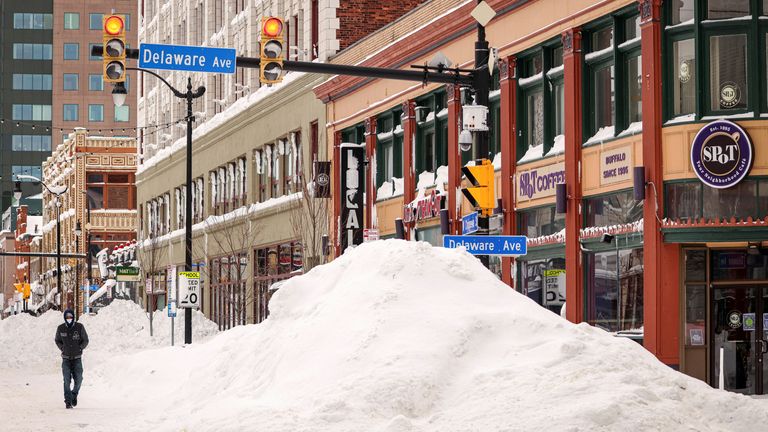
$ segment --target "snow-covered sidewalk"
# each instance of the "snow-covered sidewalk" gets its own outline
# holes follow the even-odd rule
[[[124,314],[103,310],[98,317],[87,317],[89,334],[102,327],[112,330],[92,336],[81,405],[71,412],[64,412],[58,375],[50,367],[51,326],[46,317],[0,324],[0,349],[9,350],[5,366],[0,359],[0,430],[24,431],[57,430],[240,432],[245,431],[292,432],[354,432],[627,431],[742,431],[768,424],[768,401],[712,389],[707,384],[670,369],[637,344],[585,324],[571,324],[507,287],[466,252],[432,247],[426,243],[386,240],[361,245],[330,263],[286,282],[270,301],[271,318],[261,324],[238,327],[205,340],[202,334],[191,347],[160,347],[146,337],[143,314],[132,320],[129,306]],[[202,331],[212,324],[199,317],[195,328]],[[43,341],[27,340],[26,334],[39,334]],[[29,390],[23,377],[31,374]]]

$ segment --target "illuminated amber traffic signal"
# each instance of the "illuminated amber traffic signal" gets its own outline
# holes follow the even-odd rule
[[[126,52],[125,29],[125,19],[123,15],[106,15],[103,20],[103,52],[102,56],[103,60],[103,81],[115,83],[125,81],[125,56]]]
[[[462,172],[472,186],[461,189],[464,195],[474,207],[480,210],[484,216],[490,216],[496,206],[495,202],[494,185],[494,168],[491,162],[487,159],[482,159],[480,164],[473,166],[467,166],[462,168]]]
[[[283,38],[284,24],[282,19],[275,17],[263,17],[261,29],[260,70],[260,81],[264,84],[273,84],[282,82],[284,42]]]

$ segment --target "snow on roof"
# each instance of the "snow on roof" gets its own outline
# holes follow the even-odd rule
[[[239,99],[232,104],[223,111],[217,114],[210,119],[202,123],[193,130],[193,140],[202,138],[210,132],[258,103],[267,97],[279,91],[292,82],[305,75],[303,72],[286,72],[281,83],[270,86],[262,86],[247,96]],[[160,150],[154,155],[146,160],[137,168],[136,173],[138,175],[153,167],[158,163],[166,159],[179,152],[186,147],[186,135],[177,140],[171,145]]]

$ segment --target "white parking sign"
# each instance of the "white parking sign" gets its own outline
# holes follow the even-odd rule
[[[179,281],[178,288],[179,292],[178,303],[178,308],[195,308],[199,309],[201,293],[200,284],[200,272],[179,272]]]

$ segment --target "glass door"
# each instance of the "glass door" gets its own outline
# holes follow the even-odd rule
[[[732,286],[713,286],[713,293],[711,331],[713,348],[711,352],[713,368],[711,372],[713,386],[720,387],[721,373],[725,390],[747,394],[763,394],[764,389],[768,389],[768,384],[765,380],[768,375],[765,370],[765,353],[768,349],[768,335],[764,323],[768,318],[768,290],[761,286]]]

